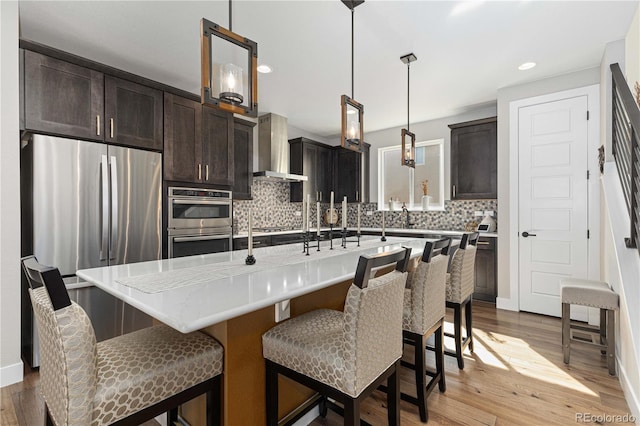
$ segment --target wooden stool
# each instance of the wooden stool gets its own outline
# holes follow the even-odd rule
[[[597,346],[601,347],[607,358],[607,364],[610,375],[615,375],[616,366],[615,353],[615,311],[619,309],[619,296],[604,282],[571,278],[561,280],[562,320],[562,340],[564,363],[568,365],[570,357],[570,342],[575,339],[571,338],[570,329],[576,329],[591,332],[599,332],[601,342]],[[600,327],[572,324],[570,318],[570,308],[571,304],[592,307],[600,309]]]
[[[137,425],[166,412],[169,425],[177,418],[177,406],[201,394],[207,394],[207,425],[221,425],[221,376],[223,369],[223,347],[215,340],[200,332],[184,334],[164,325],[154,326],[97,343],[91,322],[84,310],[70,299],[58,269],[39,264],[33,255],[22,259],[22,265],[30,286],[29,291],[41,340],[41,353],[40,382],[45,404],[45,425]]]
[[[266,392],[267,426],[278,425],[278,375],[285,376],[343,404],[344,404],[344,425],[360,425],[360,403],[384,381],[388,384],[387,400],[389,425],[397,425],[400,421],[400,384],[398,370],[402,353],[402,321],[403,295],[407,277],[406,269],[411,249],[404,249],[360,257],[355,277],[346,297],[344,312],[326,309],[315,310],[278,324],[262,336],[263,350],[266,368]],[[371,279],[372,269],[396,263],[396,270]]]
[[[402,366],[413,369],[415,373],[416,389],[417,398],[401,392],[401,399],[418,406],[421,422],[428,422],[427,398],[437,383],[441,392],[446,390],[444,362],[444,319],[446,311],[445,301],[447,267],[449,260],[448,252],[451,241],[448,237],[434,242],[427,242],[421,259],[411,263],[408,269],[407,287],[405,290],[403,320],[403,333],[404,343],[413,346],[415,355],[413,364],[403,361]],[[436,367],[435,371],[427,371],[425,354],[426,340],[430,335],[435,335],[435,355]],[[425,383],[426,376],[430,377],[429,383]]]

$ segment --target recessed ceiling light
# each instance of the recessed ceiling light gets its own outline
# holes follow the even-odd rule
[[[525,62],[518,67],[519,70],[528,70],[535,67],[537,64],[534,62]]]
[[[264,64],[257,66],[257,71],[261,73],[266,73],[264,74],[270,73],[272,72],[272,68],[268,65]]]

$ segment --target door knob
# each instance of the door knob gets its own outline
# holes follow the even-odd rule
[[[533,234],[526,231],[524,231],[523,233],[522,231],[522,235],[525,239],[526,238],[530,236],[535,236],[538,234]]]

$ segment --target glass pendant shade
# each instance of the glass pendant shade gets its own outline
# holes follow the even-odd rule
[[[402,145],[402,154],[401,158],[403,166],[407,166],[415,169],[415,135],[406,129],[401,129]]]
[[[363,115],[364,109],[363,105],[343,94],[341,99],[342,119],[341,146],[361,153],[363,145],[362,141],[363,129]]]
[[[220,72],[219,81],[220,85],[219,94],[219,98],[232,103],[233,104],[242,104],[244,99],[243,92],[243,69],[235,64],[230,63],[220,66]]]
[[[235,33],[205,19],[201,19],[201,73],[202,78],[201,97],[201,104],[226,111],[253,117],[257,117],[258,112],[257,93],[257,43]]]

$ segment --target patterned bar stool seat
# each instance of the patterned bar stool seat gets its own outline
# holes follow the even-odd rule
[[[445,350],[445,354],[456,357],[459,369],[464,369],[464,360],[463,355],[464,349],[468,346],[470,351],[473,352],[472,317],[472,297],[475,281],[475,268],[476,246],[479,236],[478,232],[463,234],[459,248],[453,256],[449,274],[447,274],[446,293],[446,307],[454,309],[454,334],[444,333],[448,337],[453,337],[455,341],[455,352]],[[462,312],[464,308],[466,337],[462,338]]]
[[[448,252],[451,241],[448,237],[434,242],[427,242],[421,259],[411,259],[408,269],[407,287],[404,296],[403,329],[404,343],[412,345],[415,353],[414,364],[403,361],[402,365],[411,368],[415,371],[416,391],[418,398],[402,393],[401,398],[418,406],[421,422],[428,422],[427,398],[437,383],[441,392],[446,390],[444,366],[444,319],[446,311],[446,280],[449,257]],[[425,347],[427,338],[431,335],[435,335],[436,372],[428,371],[426,367]],[[425,378],[428,374],[430,378],[429,383],[425,384]]]
[[[201,394],[207,394],[207,425],[220,425],[221,389],[221,376],[223,369],[223,348],[217,341],[200,332],[184,334],[163,325],[159,325],[97,343],[92,325],[84,310],[70,299],[58,269],[41,265],[32,255],[21,260],[30,287],[29,291],[40,335],[41,351],[40,384],[45,403],[46,425],[74,425],[139,424],[168,411],[168,424],[177,417],[177,406]]]
[[[619,296],[604,282],[572,278],[562,279],[560,284],[562,307],[562,342],[564,363],[568,365],[570,357],[570,341],[575,340],[571,336],[571,328],[589,332],[598,332],[600,336],[600,346],[606,356],[609,375],[615,375],[616,371],[615,348],[615,311],[619,309]],[[573,324],[570,319],[570,308],[571,304],[592,307],[600,309],[600,326],[596,327]]]
[[[402,321],[403,293],[407,277],[406,268],[411,249],[402,249],[373,256],[360,256],[354,282],[348,291],[343,312],[326,309],[315,310],[288,320],[274,327],[263,335],[262,341],[266,367],[266,387],[267,425],[274,426],[278,424],[278,374],[283,375],[317,391],[322,395],[344,404],[344,424],[360,425],[360,402],[386,380],[389,389],[387,396],[389,424],[395,425],[399,423],[399,376],[397,372],[402,351]],[[370,278],[372,269],[396,263],[395,270],[378,277]]]

